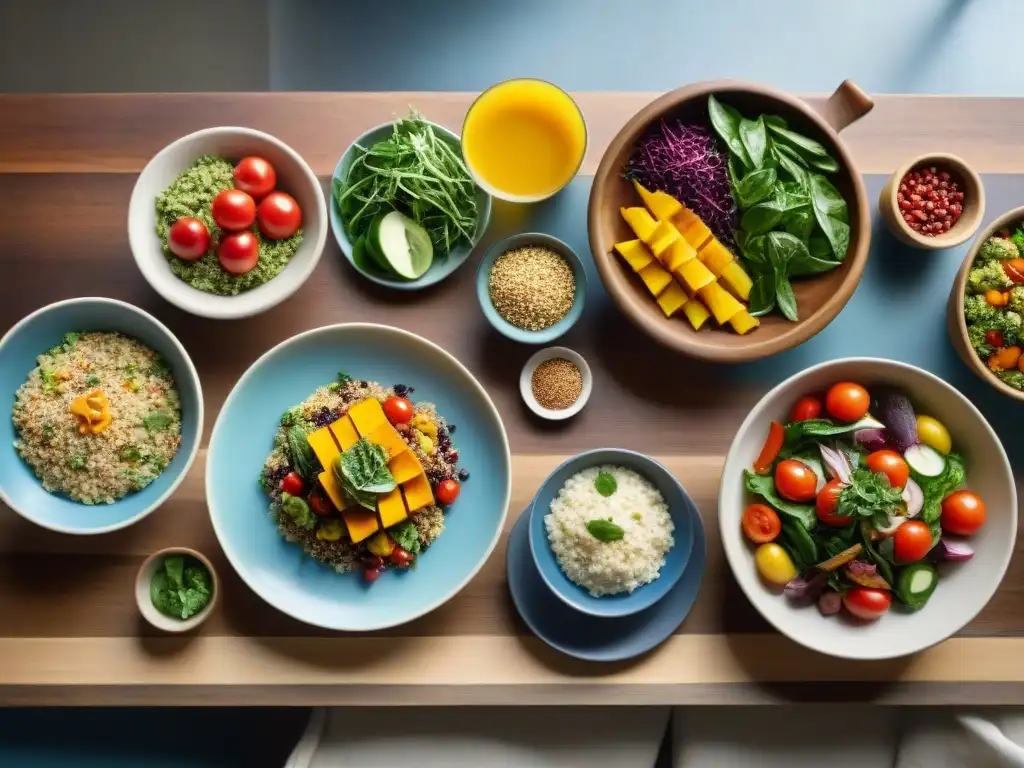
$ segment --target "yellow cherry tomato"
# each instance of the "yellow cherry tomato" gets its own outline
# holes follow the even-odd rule
[[[762,578],[771,583],[782,587],[797,576],[797,571],[791,559],[787,553],[780,545],[773,543],[767,543],[758,547],[754,555],[755,563]]]
[[[952,445],[950,433],[944,425],[935,418],[924,415],[918,415],[917,420],[918,436],[921,442],[943,455],[947,455],[951,451]]]

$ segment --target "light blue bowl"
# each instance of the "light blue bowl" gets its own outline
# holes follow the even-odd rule
[[[400,290],[419,290],[435,284],[445,279],[467,260],[486,230],[491,216],[492,200],[490,195],[478,186],[477,193],[478,221],[472,244],[460,244],[444,257],[436,256],[428,271],[416,280],[403,280],[387,274],[369,265],[357,264],[353,258],[353,243],[346,232],[339,213],[334,192],[335,180],[344,178],[356,157],[356,145],[367,148],[391,135],[394,123],[387,123],[369,130],[349,146],[339,161],[333,174],[329,216],[332,231],[342,253],[355,270],[371,281],[384,286]],[[458,156],[462,157],[460,136],[440,125],[427,120],[439,137],[446,140]]]
[[[621,617],[641,611],[653,605],[670,592],[686,568],[693,545],[693,520],[698,511],[681,484],[662,464],[640,453],[623,449],[603,448],[582,453],[564,462],[549,475],[539,488],[530,511],[529,536],[530,549],[542,579],[556,596],[576,610],[592,616]],[[655,486],[663,496],[674,525],[674,545],[665,556],[665,564],[661,569],[659,578],[638,588],[631,593],[596,597],[570,580],[562,570],[549,544],[544,523],[552,502],[569,477],[587,468],[607,464],[618,465],[635,471]]]
[[[496,545],[504,524],[511,492],[510,448],[499,414],[483,388],[457,360],[436,345],[403,330],[375,324],[342,324],[311,330],[288,339],[266,353],[246,371],[227,398],[215,424],[209,446],[206,472],[206,497],[214,529],[230,563],[249,587],[273,607],[305,623],[335,630],[371,631],[406,623],[433,610],[457,594],[480,569]],[[451,439],[460,452],[460,463],[471,473],[455,503],[447,509],[445,531],[409,571],[388,571],[370,585],[357,573],[340,574],[304,555],[301,548],[282,539],[268,514],[269,504],[257,481],[283,412],[307,398],[318,387],[335,380],[340,368],[355,378],[414,387],[416,399],[435,403],[446,420],[458,427]]]
[[[550,343],[564,334],[573,326],[582,314],[587,294],[587,280],[585,268],[579,256],[564,242],[550,235],[539,233],[521,233],[506,238],[496,243],[489,248],[478,268],[476,286],[478,301],[485,316],[494,328],[507,337],[515,341],[527,344],[543,344]],[[491,301],[488,284],[491,268],[496,259],[509,250],[530,245],[546,246],[562,255],[572,268],[575,279],[575,295],[572,307],[566,316],[551,327],[538,331],[530,331],[519,328],[505,320],[498,312]]]
[[[98,534],[124,528],[142,519],[166,501],[184,478],[198,450],[203,427],[203,400],[198,376],[186,351],[171,331],[149,314],[127,303],[105,298],[78,298],[49,305],[25,317],[0,340],[0,388],[13,404],[14,395],[36,364],[36,357],[60,342],[65,333],[73,331],[117,331],[133,337],[162,355],[172,370],[181,401],[182,419],[182,438],[179,450],[165,470],[141,492],[130,494],[112,504],[88,506],[44,490],[32,471],[17,454],[14,448],[15,433],[10,411],[0,419],[0,444],[4,460],[0,460],[0,499],[23,517],[42,527],[69,534]]]

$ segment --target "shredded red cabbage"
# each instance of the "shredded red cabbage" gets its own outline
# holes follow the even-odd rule
[[[738,210],[732,195],[727,169],[728,156],[719,143],[710,126],[702,123],[685,123],[677,118],[670,121],[663,119],[642,135],[635,146],[626,168],[626,178],[636,180],[649,189],[663,191],[675,197],[696,213],[718,238],[728,245],[733,243],[733,231],[738,227]]]

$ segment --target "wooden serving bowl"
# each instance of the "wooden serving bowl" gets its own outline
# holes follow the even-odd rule
[[[1024,207],[1018,207],[1007,212],[1000,216],[987,227],[980,230],[970,247],[951,289],[947,305],[947,330],[952,345],[966,365],[981,378],[1002,393],[1020,401],[1024,401],[1024,391],[1018,390],[1004,383],[989,370],[985,362],[978,357],[970,343],[964,313],[964,297],[969,272],[982,245],[989,237],[1003,229],[1011,229],[1024,220]]]
[[[605,152],[594,179],[588,207],[588,226],[590,245],[598,270],[608,292],[630,320],[662,344],[690,356],[718,362],[745,362],[773,355],[798,345],[824,328],[841,310],[854,291],[866,263],[870,244],[871,212],[861,177],[838,132],[870,111],[874,102],[849,80],[843,82],[818,112],[797,97],[765,86],[741,81],[724,80],[695,83],[669,92],[644,107],[617,134]],[[743,336],[726,329],[713,328],[696,332],[683,318],[666,319],[646,288],[613,251],[614,243],[635,237],[619,213],[620,207],[640,204],[633,186],[622,175],[635,143],[652,123],[666,116],[706,115],[707,96],[712,93],[750,118],[763,114],[776,114],[786,119],[792,128],[823,143],[840,164],[840,172],[828,176],[848,202],[851,229],[850,244],[843,265],[822,275],[792,281],[801,319],[794,324],[775,312],[762,317],[760,327]]]

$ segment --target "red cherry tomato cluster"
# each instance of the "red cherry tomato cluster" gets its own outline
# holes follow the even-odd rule
[[[915,232],[932,237],[949,231],[956,223],[963,211],[964,193],[948,171],[939,171],[935,166],[926,168],[911,170],[901,180],[897,193],[897,203],[904,220]]]
[[[216,250],[218,260],[225,271],[238,275],[245,274],[257,266],[259,258],[259,241],[252,229],[254,223],[266,239],[277,240],[289,238],[297,232],[302,222],[302,212],[296,200],[287,193],[275,190],[277,179],[275,170],[266,159],[250,156],[242,159],[233,170],[234,187],[220,191],[211,202],[211,215],[217,227],[224,231]],[[211,244],[211,234],[203,222],[195,217],[183,217],[175,221],[168,233],[168,249],[182,260],[195,261],[207,253]]]

